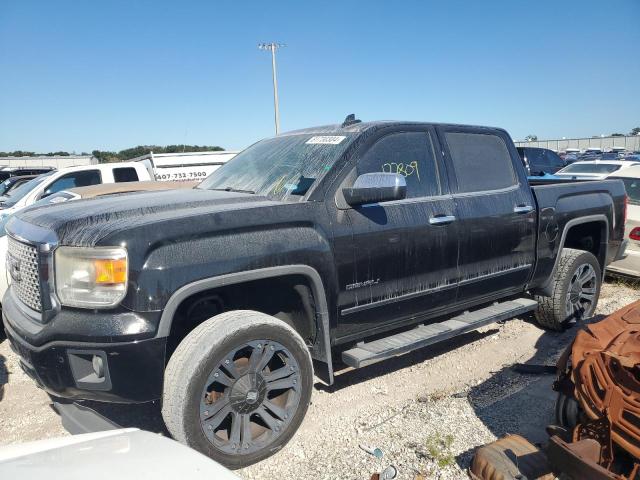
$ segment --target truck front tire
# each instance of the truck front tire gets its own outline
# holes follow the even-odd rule
[[[536,296],[538,307],[535,313],[537,321],[541,326],[554,330],[561,331],[569,324],[591,317],[595,312],[600,292],[602,277],[600,266],[595,256],[587,251],[565,248],[560,253],[559,263],[552,280],[552,296]]]
[[[229,311],[216,316],[204,322],[187,335],[171,357],[165,372],[162,413],[166,426],[174,438],[232,469],[240,468],[257,462],[275,453],[289,441],[300,425],[307,411],[313,385],[313,368],[309,351],[303,340],[295,330],[282,321],[262,313],[253,311]]]

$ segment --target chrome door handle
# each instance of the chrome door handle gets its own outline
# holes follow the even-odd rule
[[[528,205],[522,205],[514,207],[514,213],[518,214],[522,214],[529,213],[532,211],[533,211],[533,207]]]
[[[445,225],[454,222],[456,219],[456,217],[451,215],[437,215],[439,216],[434,216],[429,218],[429,224],[432,225]]]

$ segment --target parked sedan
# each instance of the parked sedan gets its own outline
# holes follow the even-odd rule
[[[24,175],[22,176],[16,176],[10,177],[0,183],[0,196],[7,195],[10,191],[19,186],[31,180],[37,176],[35,175]]]
[[[640,166],[634,166],[609,177],[611,179],[621,179],[625,185],[628,200],[627,217],[625,236],[628,240],[628,245],[626,251],[626,257],[622,259],[612,263],[607,267],[607,271],[628,276],[640,277]]]
[[[555,173],[555,175],[561,178],[581,179],[590,180],[599,180],[604,179],[617,172],[631,167],[635,165],[640,165],[640,162],[635,162],[616,160],[604,161],[596,160],[590,161],[582,161],[573,163]]]
[[[185,480],[207,479],[216,480],[241,480],[237,476],[221,465],[192,449],[161,435],[132,428],[127,428],[37,441],[24,444],[10,445],[0,448],[0,478],[28,480],[52,479],[81,480],[91,479],[96,480],[117,478],[121,480],[134,480],[152,477],[156,480],[171,480],[178,478]]]

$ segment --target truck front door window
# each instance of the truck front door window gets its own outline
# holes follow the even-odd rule
[[[63,190],[67,190],[72,188],[81,187],[99,184],[101,183],[101,176],[99,170],[89,170],[87,171],[82,171],[70,173],[61,177],[53,182],[49,187],[47,187],[42,197],[48,196]]]
[[[358,162],[357,167],[358,175],[376,172],[396,173],[405,177],[407,185],[407,198],[433,196],[440,195],[441,191],[432,139],[428,132],[400,132],[385,136],[373,145]]]

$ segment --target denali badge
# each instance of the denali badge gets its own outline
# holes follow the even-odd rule
[[[346,290],[351,290],[359,288],[371,286],[375,285],[379,283],[380,279],[379,278],[375,280],[367,280],[362,282],[358,282],[351,284],[346,285]]]

